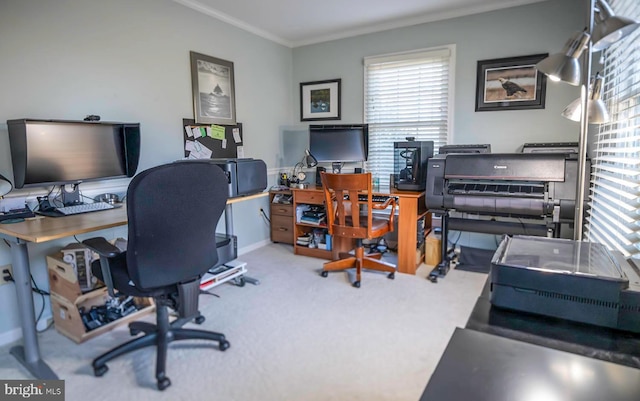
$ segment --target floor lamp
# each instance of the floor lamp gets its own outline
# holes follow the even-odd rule
[[[537,69],[548,76],[551,81],[561,81],[576,86],[581,85],[581,94],[579,102],[575,102],[568,106],[562,114],[569,118],[579,115],[580,125],[578,159],[578,175],[576,187],[576,203],[574,219],[574,240],[581,241],[583,234],[584,206],[585,200],[586,158],[589,123],[603,123],[599,119],[608,118],[608,114],[600,99],[600,91],[602,84],[602,78],[597,74],[590,91],[589,84],[591,73],[591,52],[604,50],[614,43],[624,38],[640,26],[638,22],[628,18],[616,16],[606,0],[588,0],[588,25],[584,31],[575,33],[567,42],[561,53],[554,54],[542,60],[536,65]],[[579,60],[583,53],[586,53],[581,68]]]

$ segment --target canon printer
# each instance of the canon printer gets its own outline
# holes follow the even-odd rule
[[[267,171],[265,162],[263,160],[248,158],[215,158],[210,161],[219,166],[225,173],[227,177],[229,186],[229,191],[228,195],[230,198],[249,195],[261,192],[267,188]]]

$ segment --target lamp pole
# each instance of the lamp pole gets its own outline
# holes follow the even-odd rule
[[[586,183],[586,162],[588,135],[588,111],[589,85],[591,73],[591,59],[592,41],[588,40],[586,46],[586,55],[583,63],[583,75],[581,87],[581,103],[580,124],[578,158],[578,173],[576,189],[576,199],[574,221],[574,240],[578,241],[582,241],[583,237],[584,214]],[[588,4],[588,32],[591,33],[594,25],[594,14],[595,0],[587,0]]]

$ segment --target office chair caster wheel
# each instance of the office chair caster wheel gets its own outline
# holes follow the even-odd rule
[[[435,276],[429,275],[427,278],[433,283],[437,283],[437,276],[433,275]]]
[[[238,277],[233,279],[234,284],[239,287],[244,287],[246,283],[244,277]]]
[[[109,369],[107,365],[103,365],[99,367],[94,367],[94,374],[96,377],[100,377],[104,375],[108,370]]]
[[[230,347],[230,343],[228,341],[224,340],[223,340],[219,342],[219,349],[220,351],[224,351],[228,349]]]
[[[194,319],[194,321],[195,323],[200,325],[201,324],[205,321],[205,317],[201,315],[200,315],[198,316]]]
[[[359,288],[360,288],[360,281],[355,281],[352,285],[354,286],[352,287]]]
[[[320,274],[321,276],[326,278],[327,276],[328,278],[328,272],[326,271],[322,271]]]
[[[157,385],[158,390],[162,391],[164,390],[171,385],[171,382],[169,378],[165,377],[163,378],[158,380]]]

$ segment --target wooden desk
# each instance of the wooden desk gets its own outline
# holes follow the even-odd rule
[[[30,268],[27,243],[41,243],[80,234],[126,225],[127,221],[126,206],[116,209],[56,218],[38,216],[20,223],[8,224],[0,224],[0,235],[10,241],[14,277],[17,297],[18,314],[20,315],[23,338],[23,345],[14,346],[10,352],[35,378],[46,380],[59,379],[52,369],[41,359],[35,323],[35,314],[32,295]]]
[[[420,218],[426,217],[425,227],[431,227],[431,214],[427,211],[424,199],[425,191],[399,191],[393,188],[386,187],[374,190],[374,195],[394,196],[398,198],[397,206],[398,214],[398,230],[397,271],[403,273],[414,274],[423,260],[417,258],[416,251],[416,246],[418,242],[417,233],[417,223]],[[305,189],[290,189],[293,193],[293,208],[294,232],[295,238],[301,234],[299,226],[305,226],[296,222],[295,210],[296,204],[324,204],[324,196],[322,187],[313,187]],[[336,259],[338,252],[349,251],[349,241],[343,241],[339,238],[334,238],[331,252],[318,249],[311,249],[294,245],[294,252],[301,255]],[[424,230],[426,235],[429,230]]]

